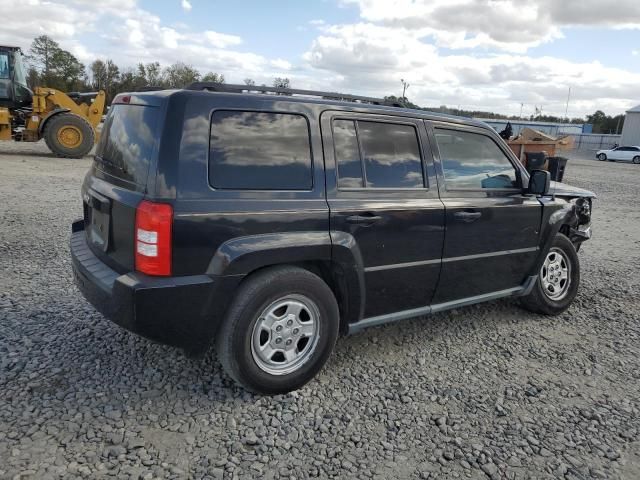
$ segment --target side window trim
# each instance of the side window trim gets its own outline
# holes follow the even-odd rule
[[[391,119],[384,119],[363,114],[357,114],[349,115],[339,111],[337,115],[332,115],[330,120],[331,128],[332,143],[336,168],[336,187],[338,191],[347,192],[377,191],[388,192],[392,192],[396,191],[401,192],[420,191],[424,192],[430,190],[429,182],[427,170],[425,150],[431,146],[425,146],[420,135],[419,128],[424,119],[414,118],[409,118],[405,120],[395,117]],[[423,187],[367,187],[367,183],[365,161],[361,140],[358,128],[358,121],[381,123],[409,126],[414,128],[420,159],[420,163],[423,181]],[[333,123],[336,120],[354,121],[363,179],[363,187],[339,187],[339,176],[338,159],[335,147],[335,139]]]
[[[450,124],[445,122],[433,121],[424,121],[430,136],[433,138],[432,154],[437,155],[437,162],[440,166],[438,174],[442,181],[441,189],[443,187],[446,192],[493,192],[498,193],[503,192],[508,193],[521,192],[528,176],[524,174],[524,168],[518,161],[517,165],[512,158],[489,132],[484,131],[483,129],[472,126]],[[444,168],[439,146],[436,139],[436,129],[441,129],[481,135],[487,137],[494,143],[509,162],[514,169],[521,187],[493,188],[472,188],[464,187],[452,188],[447,186],[444,174]]]
[[[207,178],[207,185],[209,190],[219,192],[243,192],[266,193],[272,194],[276,193],[291,194],[301,194],[313,192],[316,187],[315,180],[315,163],[311,125],[310,120],[306,114],[302,112],[282,110],[264,110],[252,108],[245,108],[222,107],[212,109],[209,113],[208,139],[206,168]],[[310,174],[311,184],[309,188],[289,189],[284,189],[276,188],[272,189],[264,188],[222,188],[213,186],[210,181],[211,177],[212,150],[211,147],[211,134],[213,123],[213,117],[218,112],[239,112],[276,114],[287,115],[293,115],[301,117],[305,120],[307,128],[307,136],[309,144]]]
[[[362,177],[362,189],[367,189],[367,178],[365,161],[363,153],[363,149],[360,135],[358,121],[354,119],[353,121],[356,137],[356,141],[358,146],[358,150],[361,167]],[[339,187],[339,178],[340,180],[339,169],[337,171],[338,189]],[[336,166],[338,161],[337,154],[336,156]]]

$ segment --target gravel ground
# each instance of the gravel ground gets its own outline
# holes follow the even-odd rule
[[[47,155],[44,145],[0,144],[0,478],[292,478],[323,477],[394,478],[640,478],[640,303],[637,292],[640,286],[640,214],[637,207],[640,190],[640,166],[572,159],[568,167],[568,183],[594,190],[599,196],[594,209],[594,237],[580,252],[583,280],[577,300],[568,312],[553,319],[521,311],[515,301],[500,301],[374,329],[339,340],[333,357],[320,375],[299,393],[266,398],[246,393],[226,378],[212,353],[202,360],[187,359],[180,351],[133,336],[100,317],[73,286],[68,248],[71,221],[82,214],[78,188],[90,160],[60,160]]]

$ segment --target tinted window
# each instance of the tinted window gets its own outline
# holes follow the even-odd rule
[[[512,188],[518,185],[515,168],[493,140],[485,135],[442,129],[436,129],[436,137],[444,172],[446,184],[448,189],[465,188],[479,189],[488,188]]]
[[[420,188],[424,186],[421,158],[416,130],[413,126],[363,121],[358,121],[358,133],[364,161],[366,176],[366,186],[377,188]]]
[[[155,148],[157,135],[158,111],[157,107],[125,105],[118,104],[111,107],[103,127],[100,141],[97,147],[95,160],[97,168],[111,175],[139,185],[146,185],[150,162]]]
[[[309,190],[312,186],[311,160],[308,125],[305,118],[299,115],[288,114],[230,111],[216,111],[212,118],[210,142],[209,180],[212,187],[226,189],[283,190]]]
[[[340,188],[354,188],[363,187],[363,182],[362,167],[355,127],[355,122],[350,120],[335,120],[333,123],[334,143],[338,169],[338,184]]]
[[[8,79],[10,78],[9,71],[9,59],[8,54],[4,53],[0,53],[0,79]]]

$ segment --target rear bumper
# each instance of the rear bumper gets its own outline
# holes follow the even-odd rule
[[[73,224],[70,246],[75,283],[88,301],[108,319],[128,330],[158,342],[182,348],[195,355],[205,352],[214,336],[226,310],[228,302],[241,278],[236,276],[217,277],[213,278],[207,275],[175,277],[151,277],[135,272],[121,275],[102,262],[89,248],[83,226],[77,222]]]

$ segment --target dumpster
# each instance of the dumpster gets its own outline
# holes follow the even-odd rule
[[[548,158],[548,169],[551,175],[552,180],[562,182],[566,167],[568,159],[565,157],[553,156]]]

